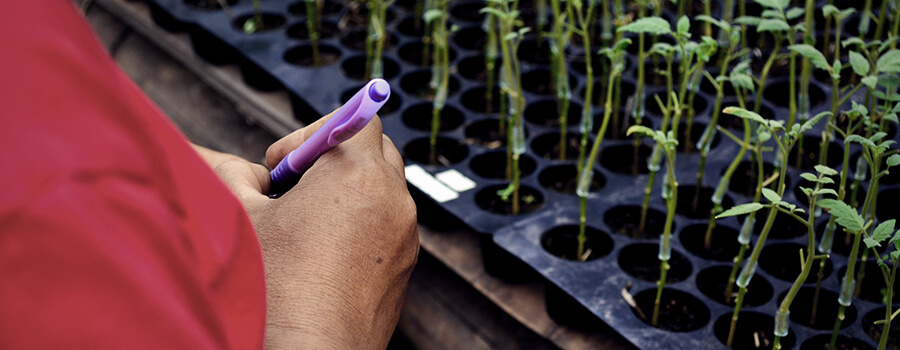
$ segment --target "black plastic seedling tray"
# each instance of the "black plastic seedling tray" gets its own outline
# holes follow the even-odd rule
[[[708,252],[702,248],[712,188],[739,147],[720,134],[714,142],[701,191],[699,209],[679,212],[675,220],[672,279],[664,295],[687,301],[697,317],[673,323],[677,330],[650,327],[624,299],[623,287],[640,303],[653,299],[658,272],[657,243],[666,210],[660,194],[664,165],[652,191],[650,223],[643,238],[622,234],[636,223],[647,178],[646,159],[654,144],[641,139],[637,147],[623,134],[630,120],[607,132],[595,171],[595,182],[588,200],[588,222],[595,251],[587,263],[559,258],[578,221],[578,199],[574,194],[575,151],[570,149],[568,160],[555,160],[553,148],[559,139],[554,96],[548,87],[550,80],[548,51],[533,34],[519,48],[527,106],[525,113],[528,149],[522,160],[522,191],[535,199],[524,214],[512,216],[491,205],[498,190],[506,186],[504,144],[493,132],[498,126],[497,106],[485,106],[484,64],[481,1],[453,1],[450,21],[459,28],[451,42],[452,90],[443,114],[439,142],[442,165],[428,165],[427,156],[432,103],[422,94],[430,76],[430,67],[423,64],[421,34],[414,29],[413,1],[398,1],[389,11],[387,28],[390,36],[384,52],[385,77],[392,85],[392,96],[380,113],[385,131],[406,158],[408,179],[421,207],[437,207],[483,235],[486,270],[513,280],[522,278],[522,271],[532,268],[547,280],[548,312],[559,322],[578,327],[601,327],[598,318],[641,348],[722,348],[732,309],[714,292],[727,274],[737,248],[738,217],[718,221],[714,241],[720,251]],[[273,28],[250,35],[241,32],[224,10],[203,8],[207,0],[147,0],[156,23],[165,29],[190,33],[196,54],[214,64],[238,63],[246,83],[260,90],[288,90],[296,118],[306,124],[336,108],[364,83],[366,18],[340,1],[324,1],[320,45],[325,64],[313,67],[302,0],[262,0],[263,12]],[[735,347],[753,346],[752,331],[761,330],[771,342],[774,310],[799,269],[797,250],[805,246],[805,237],[781,215],[764,251],[744,306]],[[827,265],[819,311],[819,322],[812,326],[802,306],[816,279],[804,286],[792,309],[791,333],[782,343],[787,348],[819,348],[828,341],[836,307],[836,297],[848,249],[837,241],[834,255]],[[851,336],[861,350],[876,344],[867,333],[874,319],[880,318],[880,279],[872,269],[862,297],[855,299],[841,336]],[[582,49],[571,44],[569,69],[573,95],[568,133],[576,136],[585,79]],[[765,117],[785,119],[786,78],[776,67],[769,80],[761,114]],[[679,197],[689,200],[678,208],[690,208],[696,186],[695,171],[699,158],[696,151],[678,153]],[[900,175],[884,178],[877,212],[881,221],[899,216]],[[701,83],[695,100],[694,142],[708,122],[714,99],[709,87]],[[816,74],[811,86],[812,115],[825,109],[831,92],[827,77]],[[748,202],[746,169],[737,171],[724,205]],[[636,55],[631,53],[624,74],[620,117],[634,90]],[[799,170],[791,163],[786,200],[802,204],[799,172],[812,170],[809,163]],[[650,84],[646,86],[647,114],[643,125],[658,127],[662,120],[651,97],[666,88]],[[250,0],[228,0],[236,19],[252,14]],[[807,151],[816,152],[821,125],[808,133]],[[600,101],[595,101],[595,127],[599,126],[603,111]],[[718,123],[726,128],[740,124],[723,115]],[[597,67],[596,89],[602,91],[605,84]],[[534,25],[534,15],[524,10],[525,23]],[[841,150],[840,140],[833,143],[832,157]],[[664,16],[672,21],[676,17],[666,9]],[[860,151],[853,147],[851,165]],[[843,33],[854,33],[848,23]],[[733,96],[723,106],[735,105]],[[722,4],[713,0],[713,12]],[[758,62],[768,53],[763,47]],[[898,139],[894,128],[889,137]]]

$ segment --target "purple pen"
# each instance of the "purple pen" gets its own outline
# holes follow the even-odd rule
[[[270,173],[271,183],[269,193],[269,197],[276,198],[285,193],[297,183],[303,174],[316,160],[322,154],[342,142],[351,138],[366,126],[388,99],[390,95],[390,86],[384,79],[373,79],[364,86],[338,110],[310,137],[297,148],[284,157],[280,163]]]

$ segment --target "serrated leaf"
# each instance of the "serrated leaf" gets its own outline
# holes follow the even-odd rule
[[[834,197],[838,197],[838,195],[834,190],[825,188],[820,188],[812,193],[812,195],[817,196],[825,194],[830,194],[834,196]]]
[[[818,182],[821,184],[831,184],[836,183],[831,178],[827,177],[822,177],[824,178],[818,179]]]
[[[785,12],[785,14],[786,18],[790,20],[798,18],[806,13],[804,8],[794,7]]]
[[[878,242],[882,242],[890,238],[892,233],[893,233],[896,220],[892,219],[881,223],[874,230],[872,236],[873,239]]]
[[[899,165],[900,165],[900,154],[894,154],[885,160],[888,167],[893,167]]]
[[[781,20],[769,19],[764,19],[757,25],[757,32],[767,32],[765,31],[773,32],[777,32],[788,31],[792,28],[785,22]]]
[[[649,17],[645,18],[642,18],[618,28],[618,32],[647,33],[657,35],[667,34],[671,33],[671,28],[668,22],[659,17]]]
[[[804,122],[794,135],[798,135],[803,134],[812,129],[815,125],[819,123],[821,119],[827,116],[831,116],[831,111],[826,111],[818,114]]]
[[[738,75],[733,75],[729,78],[732,84],[733,85],[738,88],[742,88],[754,92],[755,90],[755,86],[752,79],[749,75],[745,74],[736,74]]]
[[[868,237],[863,239],[864,244],[868,247],[866,248],[873,248],[882,246],[880,244],[880,243],[872,238],[868,238]]]
[[[886,52],[880,56],[876,64],[877,70],[880,73],[900,73],[900,50],[894,49]]]
[[[857,75],[861,76],[865,76],[869,73],[870,65],[867,59],[862,55],[855,51],[849,51],[849,60],[854,71]]]
[[[809,60],[815,67],[826,71],[830,71],[830,67],[824,55],[811,45],[803,44],[793,45],[789,46],[789,49],[800,54]]]
[[[742,118],[752,120],[764,125],[768,125],[768,121],[756,113],[739,107],[728,107],[722,110],[723,113],[730,114]]]
[[[763,188],[762,191],[762,195],[768,200],[773,203],[775,203],[781,201],[781,196],[776,193],[776,192],[772,190],[767,188]]]
[[[891,242],[895,244],[895,246],[900,246],[900,230],[897,230],[893,235],[890,241]]]
[[[733,216],[745,214],[749,213],[754,212],[764,207],[764,205],[757,203],[747,203],[730,208],[716,216],[716,219]]]
[[[892,261],[897,261],[900,256],[900,250],[896,250],[892,252],[891,251],[890,256]]]
[[[801,176],[800,177],[806,180],[814,183],[816,182],[818,178],[814,174],[810,173],[803,173],[799,175]]]
[[[864,227],[864,221],[857,211],[842,201],[833,199],[821,199],[818,203],[820,207],[828,209],[830,214],[836,218],[836,222],[851,232],[861,232]]]
[[[824,175],[829,176],[837,175],[839,173],[838,172],[831,168],[823,165],[815,165],[814,168],[817,172]]]
[[[854,135],[850,135],[845,138],[845,142],[856,142],[862,145],[867,146],[871,148],[875,148],[876,146],[872,141],[863,137],[859,135],[853,134]]]

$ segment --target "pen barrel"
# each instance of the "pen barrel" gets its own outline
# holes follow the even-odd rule
[[[271,181],[269,191],[268,190],[270,197],[278,197],[285,193],[297,183],[302,174],[298,174],[292,170],[287,161],[281,161],[270,173],[270,179]]]

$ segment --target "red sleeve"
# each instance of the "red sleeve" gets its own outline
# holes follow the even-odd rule
[[[0,119],[0,311],[0,348],[261,348],[265,323],[265,283],[261,255],[256,237],[241,205],[193,151],[182,136],[114,64],[69,0],[12,1],[0,15]]]

